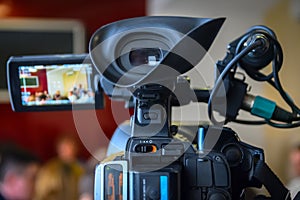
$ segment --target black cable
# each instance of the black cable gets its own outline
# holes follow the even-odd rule
[[[255,121],[247,120],[246,120],[237,119],[233,120],[233,122],[241,124],[250,125],[263,125],[267,124],[267,121],[265,120],[259,120]]]
[[[283,88],[279,78],[279,74],[278,74],[282,66],[283,60],[283,52],[281,46],[277,40],[276,41],[276,37],[273,37],[272,34],[266,34],[264,31],[263,33],[271,42],[273,46],[274,44],[274,58],[272,62],[272,71],[270,74],[266,75],[262,73],[255,69],[250,68],[246,68],[242,66],[239,67],[243,68],[252,79],[258,81],[266,81],[277,90],[286,103],[289,105],[292,111],[292,115],[294,115],[293,121],[299,121],[299,117],[298,116],[300,113],[300,109],[295,105],[293,101]],[[269,120],[268,124],[274,127],[281,128],[291,128],[300,126],[300,122],[298,123],[289,123],[285,124],[277,123],[270,121]],[[258,121],[234,120],[238,123],[249,124],[254,124],[252,125],[260,124]],[[250,33],[248,35],[244,36],[242,40],[237,47],[236,52],[239,52],[241,48],[245,41],[244,37],[245,38],[249,37]],[[259,31],[255,31],[255,33],[259,33]]]
[[[243,69],[244,69],[247,74],[254,80],[262,82],[266,81],[279,92],[284,101],[288,104],[292,111],[290,115],[291,123],[279,123],[272,120],[251,121],[238,119],[233,120],[233,122],[250,125],[259,125],[268,124],[271,126],[278,128],[289,128],[300,127],[300,111],[299,107],[295,104],[291,98],[284,89],[279,78],[279,72],[282,66],[283,62],[283,52],[281,46],[277,40],[275,34],[269,29],[264,27],[260,27],[253,28],[243,36],[240,38],[242,38],[239,42],[235,51],[235,55],[233,59],[229,62],[218,78],[208,100],[208,115],[213,124],[218,125],[222,125],[228,122],[225,115],[225,120],[220,122],[216,120],[213,113],[212,102],[216,95],[219,91],[224,79],[230,72],[235,73],[236,67],[237,65]],[[256,48],[260,46],[265,44],[265,41],[258,39],[251,43],[245,47],[245,43],[252,34],[263,34],[269,41],[272,46],[274,58],[271,60],[272,64],[272,72],[266,75],[258,71],[262,68],[248,67],[242,66],[239,61],[250,52]]]
[[[218,78],[215,84],[215,86],[212,90],[208,101],[208,115],[213,124],[218,125],[222,125],[227,122],[226,121],[218,122],[215,118],[213,114],[212,107],[212,101],[216,94],[220,88],[222,84],[223,80],[228,74],[233,67],[240,61],[240,59],[246,55],[254,49],[262,44],[263,43],[259,40],[258,40],[253,43],[245,48],[240,52],[232,59],[221,73]]]
[[[300,122],[292,123],[288,123],[284,124],[276,123],[272,121],[267,121],[267,124],[273,127],[278,128],[293,128],[300,127]]]
[[[300,110],[298,106],[296,106],[290,97],[283,88],[281,82],[279,78],[279,73],[278,75],[279,70],[278,68],[280,64],[280,63],[278,64],[274,63],[273,66],[273,72],[274,82],[276,86],[276,88],[282,97],[285,101],[291,108],[294,113],[300,114]],[[276,48],[278,48],[280,54],[283,55],[282,50],[279,43],[276,40],[275,46],[276,44]]]

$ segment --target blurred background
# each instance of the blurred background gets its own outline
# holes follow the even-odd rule
[[[172,15],[202,17],[226,17],[226,20],[209,53],[196,68],[200,72],[202,77],[197,77],[193,71],[187,74],[192,77],[192,85],[196,87],[213,86],[214,78],[212,74],[214,70],[214,64],[225,56],[227,44],[246,32],[250,26],[261,24],[268,26],[274,30],[284,50],[284,63],[280,76],[283,84],[296,103],[300,104],[299,80],[300,68],[298,58],[300,50],[300,5],[299,0],[267,0],[263,1],[255,0],[248,1],[242,0],[229,0],[225,1],[217,0],[130,0],[66,0],[62,1],[56,0],[0,0],[0,53],[1,64],[0,76],[0,142],[12,141],[35,152],[45,161],[55,155],[54,143],[56,138],[61,134],[67,134],[72,135],[80,141],[71,111],[18,113],[13,112],[10,105],[5,77],[5,61],[8,53],[14,55],[25,53],[30,49],[22,49],[18,52],[14,52],[14,43],[8,32],[18,32],[23,33],[27,31],[38,32],[45,35],[41,36],[41,42],[37,42],[38,38],[28,41],[27,47],[36,45],[47,46],[47,37],[52,37],[44,33],[64,33],[69,32],[71,39],[58,42],[52,53],[83,53],[88,51],[88,41],[95,30],[108,23],[121,19],[149,15]],[[267,163],[285,184],[288,180],[288,152],[291,146],[300,142],[300,129],[281,130],[264,126],[246,126],[235,124],[229,124],[238,134],[243,141],[264,149]],[[99,121],[90,120],[91,111],[80,111],[88,140],[95,150],[101,146],[107,145],[101,135],[97,133],[100,124],[107,137],[111,137],[119,122],[128,119],[129,111],[125,109],[122,102],[112,102],[105,96],[105,108],[95,112]],[[257,83],[247,79],[252,88],[251,92],[274,100],[285,107],[278,95],[273,89],[263,84]],[[182,115],[174,109],[174,120],[194,121],[207,119],[205,105],[201,105],[201,119],[195,119],[193,114]],[[86,160],[91,155],[81,142],[79,155],[82,160]],[[114,119],[112,113],[112,107],[119,109],[120,115],[117,123]],[[200,105],[194,104],[185,107],[189,112]],[[20,38],[25,37],[21,33]],[[199,82],[195,80],[204,80]],[[246,113],[245,117],[249,117]]]

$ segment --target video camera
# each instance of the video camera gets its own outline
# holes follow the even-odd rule
[[[282,50],[273,31],[264,26],[254,26],[243,35],[229,44],[226,57],[216,64],[217,78],[213,89],[191,89],[189,77],[182,75],[195,67],[206,54],[218,33],[225,19],[221,18],[212,19],[184,17],[152,16],[123,20],[106,25],[97,30],[91,38],[87,60],[81,56],[78,61],[76,54],[69,59],[46,56],[42,58],[32,57],[11,58],[8,63],[8,71],[9,85],[13,107],[17,111],[37,110],[72,109],[74,104],[69,102],[68,107],[30,104],[25,101],[29,92],[22,88],[31,81],[23,80],[25,75],[39,69],[43,62],[57,65],[59,60],[64,63],[88,63],[88,69],[92,65],[97,73],[92,79],[86,78],[88,84],[93,78],[95,94],[94,102],[96,105],[102,90],[113,99],[120,99],[133,102],[135,112],[131,118],[131,134],[123,153],[98,165],[95,172],[95,199],[118,200],[137,199],[149,200],[201,199],[206,200],[245,199],[244,189],[250,187],[260,187],[264,185],[271,195],[271,199],[290,199],[290,193],[265,163],[263,150],[242,142],[233,130],[225,126],[229,121],[255,125],[267,124],[281,128],[299,127],[299,109],[283,89],[279,80],[278,73],[282,64]],[[188,133],[180,131],[184,125],[172,123],[172,107],[187,105],[192,102],[208,103],[208,113],[211,123],[186,126]],[[276,103],[265,98],[248,94],[245,76],[237,76],[237,68],[241,68],[254,80],[268,82],[277,90],[292,109],[291,113],[277,106]],[[249,121],[237,119],[240,108],[264,119],[260,121]],[[272,74],[265,75],[260,71],[270,63],[274,64]],[[224,118],[220,121],[214,116],[217,111]],[[255,199],[267,199],[267,197],[259,196]],[[47,74],[52,68],[45,67]]]

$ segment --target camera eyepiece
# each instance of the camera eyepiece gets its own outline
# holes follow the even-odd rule
[[[113,85],[126,88],[136,86],[143,83],[148,80],[155,84],[158,81],[174,78],[188,71],[200,62],[210,47],[225,19],[223,18],[212,19],[204,18],[178,17],[162,16],[147,16],[123,20],[112,23],[102,27],[95,32],[90,41],[89,48],[91,59],[97,70],[105,79]]]

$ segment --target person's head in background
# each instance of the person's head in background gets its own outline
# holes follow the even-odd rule
[[[35,155],[28,151],[14,145],[3,145],[3,143],[0,147],[0,194],[4,199],[23,200],[30,200],[33,198],[34,190],[35,179],[39,168],[39,159]]]
[[[290,152],[289,159],[291,167],[291,175],[294,177],[300,177],[300,144],[294,146],[293,147]]]
[[[56,151],[58,156],[60,160],[66,163],[71,163],[77,160],[78,146],[77,140],[73,137],[69,135],[63,135],[59,137],[56,143]]]

